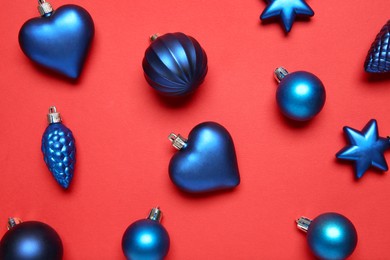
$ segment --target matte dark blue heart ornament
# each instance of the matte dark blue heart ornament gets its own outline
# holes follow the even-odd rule
[[[385,73],[390,72],[390,19],[382,28],[378,35],[377,35],[375,40],[372,44],[370,49],[368,52],[364,66],[366,72],[371,73]]]
[[[208,70],[207,61],[207,56],[204,50],[195,39],[182,33],[170,33],[160,36],[154,35],[151,37],[152,41],[151,45],[147,48],[143,61],[143,68],[145,77],[150,86],[159,93],[165,96],[184,96],[189,94],[196,90],[203,82]]]
[[[175,148],[179,150],[172,158],[169,165],[169,174],[172,181],[177,187],[183,191],[191,193],[204,193],[234,188],[240,183],[240,178],[235,150],[233,141],[229,133],[224,127],[217,123],[213,122],[204,122],[193,128],[189,135],[188,140],[179,135],[174,134],[170,134],[169,138]]]
[[[71,79],[77,79],[81,72],[87,56],[94,34],[94,23],[89,13],[81,7],[76,5],[65,5],[54,11],[50,4],[42,0],[38,0],[39,4],[38,9],[41,15],[41,17],[31,19],[24,23],[19,33],[19,43],[22,50],[26,56],[34,62],[50,70],[65,76]]]

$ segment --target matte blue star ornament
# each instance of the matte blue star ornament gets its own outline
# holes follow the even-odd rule
[[[376,119],[371,119],[361,132],[352,128],[345,126],[343,129],[345,134],[348,139],[350,144],[345,147],[336,154],[337,158],[345,160],[355,161],[355,174],[357,178],[361,178],[366,171],[372,166],[383,171],[388,171],[388,166],[384,156],[385,151],[390,148],[390,139],[381,137],[378,134],[378,129]]]
[[[282,21],[285,32],[290,32],[294,21],[297,16],[302,17],[310,17],[314,15],[314,11],[310,7],[304,0],[267,0],[268,5],[259,18],[262,20],[266,20],[274,18],[278,18]]]
[[[50,107],[48,117],[49,125],[46,129],[43,135],[41,149],[44,156],[44,160],[51,173],[60,186],[66,189],[68,188],[73,177],[76,158],[76,153],[75,140],[71,131],[66,126],[61,123],[61,116],[57,112],[55,107]]]

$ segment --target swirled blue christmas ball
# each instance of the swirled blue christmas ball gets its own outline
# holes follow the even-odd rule
[[[142,63],[145,77],[151,87],[164,96],[179,97],[187,95],[194,92],[200,86],[204,80],[208,70],[207,60],[207,56],[204,50],[198,42],[192,37],[179,32],[175,33],[168,33],[161,36],[155,35],[151,37],[152,43],[147,49]]]
[[[325,103],[326,98],[326,94],[324,86],[320,79],[313,74],[305,71],[300,71],[289,73],[283,68],[278,68],[275,72],[275,76],[279,82],[279,85],[276,94],[277,103],[279,108],[284,115],[289,118],[296,121],[306,121],[311,119],[321,111]]]

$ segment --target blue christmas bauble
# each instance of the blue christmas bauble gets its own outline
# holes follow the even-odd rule
[[[44,133],[42,139],[42,144],[41,149],[44,156],[44,161],[55,179],[60,186],[64,188],[68,188],[73,177],[76,160],[76,153],[75,140],[71,130],[61,123],[60,114],[57,112],[55,107],[50,107],[48,116],[49,124]]]
[[[325,103],[326,97],[325,89],[320,79],[313,74],[305,71],[300,71],[289,73],[283,68],[278,68],[275,72],[276,77],[280,82],[276,94],[277,103],[282,113],[287,117],[293,120],[300,121],[306,121],[311,119],[321,111]]]
[[[23,222],[12,227],[6,233],[0,242],[0,259],[3,260],[53,260],[61,260],[63,256],[63,247],[61,239],[56,231],[48,225],[44,223],[36,221],[26,221],[28,222]]]
[[[145,77],[150,86],[154,88],[159,93],[166,96],[183,96],[191,93],[197,89],[204,80],[208,70],[207,61],[207,56],[204,50],[196,40],[190,36],[177,32],[179,33],[169,33],[156,37],[147,49],[142,63]]]
[[[183,191],[191,193],[204,193],[234,188],[240,183],[240,177],[234,144],[232,138],[227,130],[220,124],[213,122],[206,122],[198,125],[193,128],[189,135],[188,140],[179,135],[171,134],[170,137],[174,147],[179,150],[172,158],[169,165],[169,175],[171,180],[177,187]]]
[[[372,44],[370,49],[367,55],[364,66],[366,72],[371,73],[385,73],[390,72],[390,45],[389,47],[390,41],[390,19],[382,28],[376,37],[376,38]]]
[[[312,220],[307,231],[307,239],[310,249],[319,259],[334,260],[341,260],[346,258],[352,254],[356,247],[358,239],[356,230],[351,221],[341,214],[335,213],[324,213]]]
[[[19,33],[19,43],[22,50],[26,56],[34,62],[43,67],[72,79],[78,79],[86,59],[94,34],[94,24],[90,15],[86,10],[79,6],[73,5],[65,5],[54,11],[49,4],[43,0],[39,0],[39,9],[42,16],[38,18],[31,19],[24,23]]]
[[[167,230],[160,224],[161,214],[158,208],[153,208],[148,218],[148,219],[139,220],[131,224],[126,230],[122,239],[122,250],[128,260],[162,260],[168,253],[170,245],[170,240]]]

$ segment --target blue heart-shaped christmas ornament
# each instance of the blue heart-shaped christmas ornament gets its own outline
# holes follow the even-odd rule
[[[366,72],[371,73],[385,73],[390,72],[390,45],[389,47],[390,41],[390,19],[382,28],[378,35],[377,35],[375,40],[372,44],[370,49],[367,55],[364,66]]]
[[[219,124],[214,122],[204,122],[194,127],[190,133],[187,140],[180,135],[172,134],[169,137],[174,147],[179,150],[172,158],[169,165],[169,172],[170,178],[175,185],[183,191],[191,193],[204,193],[234,188],[240,183],[240,178],[234,144],[232,138],[227,130]]]
[[[177,32],[179,33],[168,33],[161,36],[154,35],[151,37],[152,41],[151,45],[146,49],[143,61],[143,68],[145,77],[150,86],[162,95],[172,97],[181,97],[193,93],[203,82],[208,71],[207,56],[204,50],[200,45],[197,40],[190,36]]]
[[[72,79],[77,79],[81,72],[91,45],[94,34],[94,23],[89,13],[81,7],[76,5],[65,5],[54,11],[50,5],[44,0],[39,0],[39,4],[38,9],[41,15],[41,17],[31,19],[24,23],[19,33],[19,43],[22,50],[29,59],[43,67]]]

